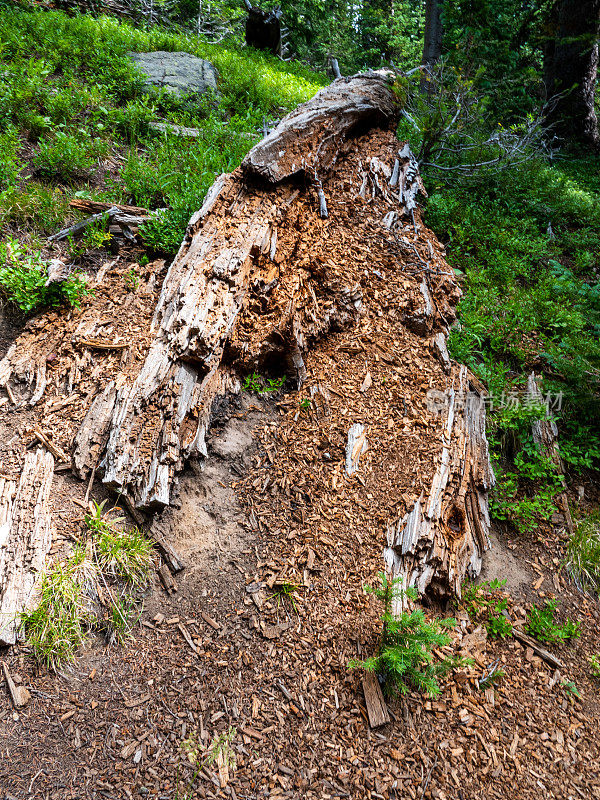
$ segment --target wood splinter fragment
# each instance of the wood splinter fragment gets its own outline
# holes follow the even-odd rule
[[[321,186],[318,186],[319,211],[321,218],[328,218],[328,212],[326,200],[324,192]]]
[[[10,674],[7,664],[2,661],[2,665],[4,676],[14,707],[18,709],[24,707],[31,700],[31,694],[26,687],[15,684],[15,683]]]
[[[189,632],[186,627],[182,623],[178,623],[177,627],[186,642],[192,651],[196,654],[198,653],[198,649],[194,643]]]
[[[557,669],[564,668],[564,664],[560,659],[537,643],[534,639],[525,634],[517,628],[513,628],[512,634],[515,639],[533,650],[536,654],[550,665]]]
[[[162,584],[167,594],[175,594],[177,591],[177,586],[167,565],[163,564],[158,571],[158,574]]]
[[[39,428],[34,428],[34,437],[58,460],[64,462],[69,462],[69,456],[57,445],[52,442]]]
[[[346,458],[345,467],[348,475],[352,475],[358,469],[360,457],[368,448],[365,427],[360,423],[354,423],[350,428],[348,434],[348,439],[346,449]]]
[[[363,677],[362,684],[370,727],[375,728],[380,727],[390,722],[390,717],[378,679],[373,672],[367,671]]]
[[[80,338],[77,343],[82,346],[93,349],[106,350],[114,350],[125,349],[131,344],[125,341],[121,342],[108,342],[96,339],[88,339]]]

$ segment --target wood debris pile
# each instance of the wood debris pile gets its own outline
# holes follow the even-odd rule
[[[481,624],[458,609],[451,650],[475,662],[445,679],[443,699],[428,700],[415,691],[371,717],[362,697],[379,694],[348,662],[376,652],[380,611],[362,587],[377,580],[383,548],[390,571],[445,599],[468,570],[476,573],[487,542],[486,490],[491,483],[479,384],[447,355],[446,338],[459,291],[440,244],[423,225],[414,202],[419,182],[409,150],[395,140],[393,98],[386,81],[372,76],[352,98],[352,80],[335,83],[251,152],[244,169],[218,179],[160,289],[162,263],[146,265],[136,286],[125,285],[130,265],[113,263],[96,276],[96,294],[70,313],[49,312],[30,322],[0,365],[4,395],[0,409],[0,531],[24,563],[45,553],[51,512],[55,538],[77,532],[78,500],[100,476],[143,509],[172,503],[177,474],[187,457],[205,453],[202,476],[226,490],[217,505],[203,483],[185,502],[202,508],[219,536],[209,563],[192,563],[174,579],[164,564],[136,636],[124,650],[89,648],[70,672],[57,677],[34,668],[19,646],[10,649],[2,669],[8,701],[0,706],[0,738],[9,756],[0,765],[0,785],[13,796],[165,798],[185,793],[198,798],[410,798],[414,800],[477,798],[600,797],[593,767],[599,760],[598,714],[586,658],[597,650],[598,605],[569,591],[554,569],[563,557],[556,541],[518,541],[521,562],[537,573],[529,591],[541,600],[562,591],[584,631],[577,647],[550,653],[518,630],[513,639],[491,642]],[[227,460],[216,443],[222,419],[258,426],[246,460]],[[254,372],[289,379],[272,404],[267,396],[220,403],[222,392],[236,393],[244,376]],[[328,117],[339,88],[352,111],[349,128]],[[586,704],[576,703],[562,685],[567,677],[585,690]],[[496,666],[506,674],[493,686],[482,683]],[[524,624],[525,609],[508,604],[513,621]],[[210,761],[211,744],[232,740]],[[223,531],[234,526],[244,533],[228,542]],[[159,523],[167,539],[171,507]],[[188,758],[190,751],[203,755],[202,769]],[[322,161],[313,156],[326,139]]]
[[[184,243],[166,275],[149,330],[148,326],[155,272],[117,309],[111,297],[109,313],[101,315],[97,296],[65,319],[54,312],[33,321],[0,363],[0,383],[7,395],[3,411],[41,430],[53,421],[53,433],[41,435],[72,456],[73,471],[81,478],[96,476],[142,511],[167,507],[176,476],[190,457],[207,456],[205,440],[216,398],[240,390],[240,378],[251,372],[286,375],[289,384],[307,393],[308,408],[300,408],[295,393],[283,402],[288,411],[280,432],[280,460],[265,479],[297,505],[300,526],[327,530],[326,520],[352,520],[387,533],[386,561],[391,572],[424,591],[430,588],[442,596],[458,591],[465,572],[477,573],[488,542],[487,491],[493,480],[488,457],[480,389],[466,370],[449,361],[445,341],[460,292],[438,241],[421,223],[415,197],[422,184],[410,149],[396,140],[397,106],[388,74],[369,73],[334,82],[282,121],[278,128],[250,152],[240,169],[215,181],[202,209],[191,220]],[[311,475],[297,454],[310,452]]]

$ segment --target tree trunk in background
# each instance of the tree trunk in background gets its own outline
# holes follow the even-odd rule
[[[550,24],[550,36],[544,48],[544,80],[547,99],[565,93],[548,112],[548,122],[554,125],[556,133],[569,141],[581,143],[596,148],[600,147],[600,138],[594,104],[598,65],[598,40],[600,33],[600,0],[559,0],[553,8]]]
[[[281,17],[281,9],[277,8],[267,11],[251,5],[249,0],[244,0],[248,13],[245,28],[245,40],[247,45],[269,52],[277,56],[282,56]]]
[[[443,27],[441,19],[442,0],[426,0],[425,22],[424,33],[424,44],[422,58],[422,65],[431,67],[438,61],[441,55],[442,42],[443,38]]]

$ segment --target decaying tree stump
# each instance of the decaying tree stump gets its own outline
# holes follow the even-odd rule
[[[76,468],[80,474],[92,468],[100,439],[108,438],[100,469],[105,483],[120,493],[130,494],[140,510],[168,506],[172,478],[190,456],[206,455],[205,438],[214,397],[236,388],[238,373],[275,364],[302,383],[304,349],[329,331],[356,321],[362,297],[354,275],[346,275],[342,267],[304,282],[290,257],[302,242],[302,232],[291,224],[313,191],[327,195],[327,176],[346,137],[358,126],[395,124],[394,96],[385,75],[374,73],[336,81],[283,120],[276,130],[248,154],[239,171],[219,177],[209,192],[202,208],[190,222],[184,243],[167,274],[154,319],[155,339],[136,381],[113,392],[109,389],[93,404],[75,440]],[[382,194],[390,205],[388,217],[412,211],[420,180],[411,152],[405,147],[395,151],[388,167],[375,158],[366,163],[353,193],[365,197],[368,191]],[[258,301],[262,311],[247,320],[247,306]]]
[[[488,541],[487,491],[493,481],[488,455],[480,388],[466,370],[450,362],[445,341],[461,291],[443,257],[443,248],[421,224],[415,196],[423,189],[414,157],[394,136],[399,113],[390,73],[372,72],[337,80],[290,114],[249,153],[239,169],[216,180],[200,210],[191,219],[183,243],[164,280],[152,323],[152,338],[139,365],[130,365],[89,393],[71,449],[73,470],[83,479],[92,472],[138,510],[153,511],[169,505],[176,476],[190,457],[207,457],[206,439],[216,398],[240,391],[240,379],[253,371],[286,377],[298,387],[311,378],[307,358],[327,348],[331,337],[360,327],[368,303],[377,302],[381,330],[402,338],[402,351],[418,363],[411,393],[398,397],[392,384],[381,397],[407,431],[388,459],[397,463],[413,460],[419,465],[418,490],[406,489],[402,514],[399,500],[389,511],[387,562],[391,574],[443,596],[458,591],[465,572],[477,573]],[[30,331],[0,362],[0,380],[15,405],[40,407],[47,385],[44,327]],[[364,416],[344,424],[344,437],[355,431],[346,457],[348,480],[360,481],[372,431],[366,404]],[[364,294],[365,285],[379,280],[386,302]],[[70,368],[91,369],[88,339],[84,356]],[[359,392],[369,393],[372,380],[367,372]],[[67,367],[61,363],[53,372],[66,375]],[[337,387],[321,385],[322,396]],[[404,402],[404,422],[396,409]]]

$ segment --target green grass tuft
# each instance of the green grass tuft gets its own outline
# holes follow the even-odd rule
[[[596,512],[586,518],[577,522],[574,533],[567,545],[565,563],[567,571],[581,591],[591,591],[600,595],[600,512]]]
[[[126,530],[111,527],[101,534],[95,544],[95,555],[99,568],[108,576],[115,580],[121,581],[135,589],[142,588],[146,583],[152,557],[152,542],[137,528]]]
[[[122,644],[131,638],[131,631],[139,616],[136,593],[146,586],[152,562],[152,544],[137,527],[127,531],[121,526],[122,518],[110,517],[104,500],[101,504],[92,502],[85,520],[90,536],[85,544],[78,544],[71,555],[63,562],[58,562],[42,575],[39,586],[39,602],[35,609],[22,615],[21,620],[27,641],[37,659],[49,668],[56,669],[64,662],[74,660],[76,649],[87,641],[91,631],[103,632],[109,643],[117,642]]]
[[[86,548],[78,545],[70,558],[63,563],[58,563],[42,576],[39,589],[40,595],[40,602],[33,611],[24,613],[21,619],[28,643],[32,648],[36,658],[50,668],[56,669],[63,662],[73,660],[76,649],[88,640],[88,631],[94,618],[91,608],[91,598],[97,575],[95,566]]]

